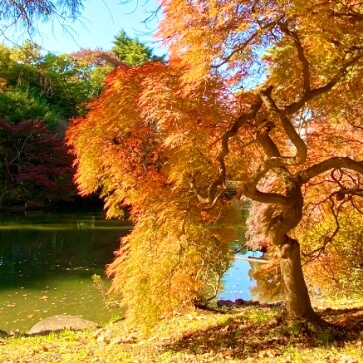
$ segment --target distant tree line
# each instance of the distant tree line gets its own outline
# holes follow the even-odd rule
[[[122,30],[115,38],[113,50],[93,49],[83,49],[71,54],[62,54],[44,53],[39,45],[30,41],[12,48],[0,43],[0,209],[19,207],[35,207],[72,201],[77,192],[73,182],[72,158],[68,154],[63,139],[64,133],[69,119],[86,114],[88,101],[99,95],[102,89],[104,80],[111,71],[122,64],[132,67],[160,58],[154,56],[151,49],[136,39],[129,38]]]

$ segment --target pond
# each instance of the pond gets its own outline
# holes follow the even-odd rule
[[[44,317],[64,313],[81,316],[87,319],[102,323],[111,319],[117,312],[106,310],[100,291],[96,289],[92,281],[92,275],[96,274],[104,276],[104,266],[113,259],[113,252],[119,247],[119,237],[128,233],[131,227],[128,223],[116,220],[105,220],[103,211],[98,207],[92,208],[88,207],[84,210],[77,208],[77,212],[68,209],[48,212],[0,213],[0,328],[8,332],[13,329],[28,330],[36,323]]]
[[[92,276],[97,274],[103,277],[105,265],[113,260],[113,252],[119,248],[119,237],[128,234],[132,227],[126,222],[115,220],[106,220],[100,207],[88,208],[75,210],[65,209],[54,211],[46,211],[19,213],[0,213],[0,329],[7,331],[17,329],[27,331],[40,320],[46,317],[63,313],[80,316],[101,324],[118,317],[119,311],[107,309],[103,301],[101,292],[93,285]],[[219,294],[218,299],[251,298],[249,291],[250,286],[254,282],[248,277],[249,261],[237,260],[224,278],[224,291]],[[110,282],[105,280],[106,285]]]
[[[250,257],[257,258],[262,257],[262,253],[257,251],[253,252],[240,253],[236,254],[236,258],[232,265],[222,278],[223,290],[218,293],[217,299],[230,300],[234,301],[237,299],[251,300],[259,298],[251,294],[251,288],[255,286],[255,280],[248,275],[251,268],[250,262],[246,259]]]

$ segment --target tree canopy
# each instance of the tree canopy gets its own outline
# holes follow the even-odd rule
[[[157,319],[187,305],[206,302],[212,296],[230,259],[229,242],[236,237],[240,224],[240,200],[252,201],[248,237],[250,246],[266,245],[277,253],[288,321],[320,321],[311,305],[301,263],[301,251],[308,260],[326,261],[334,250],[337,258],[343,256],[338,233],[348,214],[354,212],[357,223],[362,224],[362,111],[360,106],[362,94],[363,5],[349,0],[342,2],[317,0],[281,2],[276,0],[236,1],[193,1],[167,0],[160,3],[162,14],[158,35],[170,51],[168,64],[150,63],[134,68],[120,67],[108,76],[104,92],[90,104],[90,113],[74,121],[66,134],[76,160],[76,181],[82,194],[100,191],[110,216],[120,216],[124,205],[130,205],[135,228],[129,236],[123,239],[116,259],[107,269],[113,277],[112,289],[121,293],[130,318],[140,322],[149,317]],[[229,188],[237,190],[236,197],[230,198]],[[312,238],[310,232],[317,228],[320,232]]]
[[[79,62],[70,55],[65,54],[57,55],[50,53],[43,54],[39,45],[28,41],[23,44],[10,48],[0,44],[0,76],[1,82],[0,105],[0,117],[11,123],[15,123],[25,120],[41,118],[53,129],[69,118],[81,114],[86,109],[81,104],[89,101],[100,85],[93,85],[90,80],[94,67],[87,64]]]
[[[74,186],[72,180],[73,175],[72,160],[63,141],[51,132],[40,119],[37,120],[24,120],[15,125],[9,125],[5,120],[0,120],[0,154],[1,158],[0,167],[0,208],[10,205],[24,206],[25,202],[31,202],[36,201],[40,204],[51,204],[57,202],[68,202],[75,193]]]
[[[71,158],[65,156],[65,149],[60,147],[66,126],[69,118],[85,114],[87,110],[87,103],[91,98],[99,95],[106,77],[113,69],[124,63],[114,52],[101,49],[82,49],[71,54],[61,54],[45,53],[38,44],[26,40],[25,44],[9,47],[0,44],[0,132],[5,136],[0,138],[0,149],[4,159],[0,166],[2,175],[0,189],[0,208],[22,204],[33,199],[47,203],[62,200],[68,200],[73,191],[70,181],[72,172]],[[42,131],[48,147],[48,159],[43,154],[44,143],[33,135]],[[144,61],[152,60],[152,51],[147,48],[148,54],[142,57]],[[147,49],[142,44],[127,37],[129,42],[143,49]],[[64,179],[58,176],[59,162],[63,167]],[[33,182],[25,178],[24,172],[18,171],[27,169]],[[124,49],[125,56],[134,51],[133,49]],[[39,155],[38,161],[35,160],[35,155]],[[31,165],[32,172],[26,168]],[[50,139],[53,133],[54,140]],[[53,169],[54,175],[50,176]],[[53,191],[58,188],[58,193]]]
[[[149,47],[148,47],[137,39],[130,38],[123,29],[114,39],[113,46],[112,50],[124,64],[131,66],[136,66],[141,65],[149,61],[154,60],[158,60],[162,61],[164,59],[153,54],[153,50]]]

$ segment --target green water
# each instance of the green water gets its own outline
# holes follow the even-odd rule
[[[125,222],[114,220],[105,220],[102,210],[90,207],[83,210],[79,209],[20,213],[0,213],[0,329],[8,332],[15,329],[27,331],[40,320],[46,317],[63,313],[80,316],[101,324],[120,314],[118,310],[108,310],[103,301],[101,292],[95,288],[91,278],[93,274],[104,276],[104,266],[112,261],[114,251],[118,249],[120,236],[127,234],[132,227]],[[110,282],[105,280],[105,285]]]
[[[92,276],[96,274],[102,276],[106,288],[110,282],[104,278],[105,265],[111,262],[114,257],[113,252],[119,248],[119,238],[131,231],[131,226],[126,222],[115,220],[106,220],[101,207],[88,207],[83,209],[77,208],[52,211],[17,213],[0,213],[0,329],[9,332],[16,329],[25,332],[42,319],[53,315],[64,314],[75,315],[102,324],[122,315],[121,311],[108,309],[103,300],[101,292],[93,285]],[[223,278],[223,290],[218,295],[217,299],[251,299],[250,289],[255,283],[248,275],[250,265],[248,261],[236,260]],[[238,255],[245,258],[252,253]]]

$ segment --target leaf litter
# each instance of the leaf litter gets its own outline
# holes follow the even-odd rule
[[[306,329],[296,330],[287,329],[282,320],[282,313],[281,309],[253,306],[236,309],[225,310],[220,313],[195,310],[183,315],[179,315],[169,320],[161,322],[149,332],[139,329],[129,329],[123,321],[109,324],[101,328],[83,332],[68,331],[42,336],[29,337],[22,335],[15,335],[0,339],[0,363],[17,363],[86,362],[105,363],[128,362],[159,363],[208,362],[212,363],[225,362],[264,363],[268,362],[287,363],[294,362],[313,363],[358,363],[363,361],[363,307],[351,309],[326,309],[319,312],[322,317],[337,327],[333,330],[325,329],[312,332]]]

